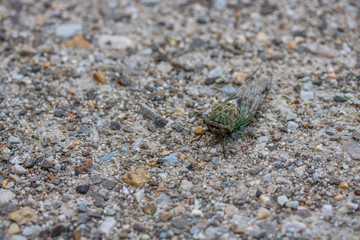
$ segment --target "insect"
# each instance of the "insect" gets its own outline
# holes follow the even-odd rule
[[[208,114],[204,121],[205,124],[210,132],[221,137],[225,137],[226,135],[234,132],[241,133],[240,129],[252,122],[264,99],[270,90],[272,81],[272,76],[270,72],[262,73],[258,73],[259,68],[246,78],[244,84],[234,93],[223,102],[215,107],[212,112]]]

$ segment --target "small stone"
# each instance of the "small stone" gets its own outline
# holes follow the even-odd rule
[[[68,47],[79,48],[90,49],[91,46],[89,42],[81,35],[77,35],[70,39],[65,42],[65,46]]]
[[[114,189],[116,185],[116,182],[112,180],[107,179],[103,181],[102,184],[102,185],[105,189],[110,190]]]
[[[355,140],[360,141],[360,132],[356,132],[358,131],[354,132],[352,135],[352,138]]]
[[[343,103],[347,101],[347,99],[342,97],[336,96],[335,96],[333,100],[336,102],[341,103]]]
[[[222,92],[224,96],[224,97],[228,97],[234,93],[237,89],[235,87],[231,86],[226,86],[228,87],[224,87],[222,88]]]
[[[129,38],[125,36],[118,36],[104,35],[100,35],[99,40],[99,44],[100,48],[105,49],[123,49],[130,48],[134,47],[134,42]]]
[[[72,37],[78,33],[82,31],[82,26],[79,24],[63,24],[65,25],[61,25],[56,28],[56,35],[57,37],[68,38]]]
[[[27,170],[20,165],[16,164],[12,167],[12,172],[18,175],[23,175],[27,173]]]
[[[90,219],[87,213],[79,213],[77,219],[78,223],[83,224],[85,224],[90,221]]]
[[[314,93],[311,91],[303,91],[303,89],[300,93],[300,97],[303,101],[308,102],[306,101],[310,101],[314,99]]]
[[[345,190],[347,190],[349,186],[348,185],[346,182],[340,182],[339,187]]]
[[[20,233],[20,229],[18,224],[16,223],[11,223],[7,231],[8,234],[11,235]]]
[[[205,85],[211,85],[215,83],[216,78],[206,78],[205,81]]]
[[[54,163],[53,165],[53,159],[54,158],[50,157],[45,159],[38,165],[45,169],[49,169],[53,167]]]
[[[330,177],[329,182],[330,184],[335,185],[339,185],[341,181],[339,181],[341,180],[335,177]]]
[[[91,133],[91,128],[90,126],[85,124],[81,124],[78,131],[80,135],[81,134],[85,134],[90,135]]]
[[[101,176],[97,175],[92,175],[89,180],[91,185],[95,185],[101,183],[103,179]]]
[[[305,83],[304,83],[302,87],[303,90],[306,91],[311,91],[313,87],[313,83],[310,81]]]
[[[145,231],[145,227],[142,223],[136,222],[133,224],[133,229],[140,232],[144,232]]]
[[[94,206],[95,205],[97,207],[102,207],[105,202],[105,199],[103,197],[99,196],[97,196],[95,200]]]
[[[242,84],[244,83],[247,76],[247,74],[242,72],[239,72],[236,77],[236,81],[241,84]]]
[[[193,185],[190,181],[186,180],[182,180],[180,187],[182,189],[186,191],[190,191],[193,187]]]
[[[110,129],[113,130],[120,130],[121,128],[121,126],[119,122],[112,121],[111,123],[110,121]]]
[[[205,133],[205,129],[203,128],[196,128],[194,131],[195,134],[199,135],[203,135]]]
[[[215,68],[210,71],[208,75],[208,78],[217,78],[221,76],[222,75],[222,71],[221,66],[220,68],[219,66]]]
[[[125,174],[122,179],[123,179],[124,182],[127,183],[133,187],[138,187],[136,188],[142,187],[147,183],[150,181],[150,176],[148,175],[146,170],[142,169],[138,169],[135,171],[131,171]]]
[[[285,206],[292,209],[297,210],[299,206],[299,202],[297,201],[287,201],[285,204]]]
[[[323,215],[327,217],[331,217],[333,214],[333,209],[331,205],[326,204],[325,206],[324,204],[321,210]]]
[[[343,200],[344,196],[341,194],[336,195],[334,198],[337,202],[338,201]]]
[[[185,129],[184,125],[180,122],[175,122],[173,126],[173,127],[177,132],[181,132]]]
[[[297,233],[302,231],[306,229],[307,228],[306,224],[298,221],[294,221],[288,222],[289,221],[284,221],[284,223],[282,227],[282,232],[286,232]]]
[[[291,121],[289,123],[288,121],[287,129],[291,131],[296,131],[298,129],[299,125],[298,123]]]
[[[22,231],[22,234],[25,236],[29,236],[37,234],[41,231],[41,227],[39,226],[27,226],[29,227],[25,227]]]
[[[271,213],[268,209],[267,209],[262,207],[258,210],[257,217],[259,220],[264,219],[272,214]]]
[[[277,202],[280,206],[284,206],[287,201],[288,203],[288,198],[286,196],[282,195],[277,198]]]
[[[171,222],[171,224],[175,227],[179,229],[183,229],[188,226],[188,224],[185,218],[181,217],[175,217],[177,218],[173,218]]]
[[[297,114],[296,114],[289,112],[286,118],[287,121],[295,121],[297,117]]]
[[[203,215],[203,212],[202,211],[197,209],[193,209],[191,212],[191,216],[200,217],[204,216]]]
[[[93,76],[94,80],[95,80],[100,83],[104,84],[106,83],[106,79],[104,74],[102,73],[104,72],[94,72]]]
[[[17,144],[21,143],[20,139],[16,137],[12,136],[11,135],[8,139],[8,142],[11,144]]]
[[[158,198],[157,196],[156,203],[161,204],[167,204],[172,203],[172,199],[168,196],[165,194],[161,194]]]
[[[14,211],[8,214],[9,219],[16,222],[16,223],[20,225],[30,222],[36,223],[38,219],[38,217],[35,210],[29,207],[23,207],[16,211]]]
[[[114,156],[117,152],[118,151],[113,151],[101,157],[99,160],[101,163],[106,162],[113,157],[114,157]]]
[[[263,167],[265,166],[254,166],[256,167],[252,167],[252,168],[248,170],[248,174],[249,173],[252,175],[256,175],[265,168]]]
[[[156,205],[152,204],[148,204],[147,206],[146,204],[143,208],[143,212],[149,215],[154,215],[156,213],[157,209]]]
[[[76,192],[80,194],[86,194],[90,188],[90,186],[88,185],[80,185],[76,187]]]
[[[102,233],[103,233],[108,236],[113,227],[115,226],[116,222],[115,218],[111,217],[105,217],[104,222],[99,226],[97,230]]]
[[[160,221],[164,222],[168,222],[169,221],[173,218],[174,214],[170,212],[163,212],[160,217]]]
[[[141,190],[137,192],[134,194],[135,198],[138,203],[141,203],[144,197],[145,190],[143,189],[141,189]]]
[[[144,104],[140,104],[139,107],[139,112],[142,116],[151,120],[155,120],[158,116],[157,112],[152,108],[151,108],[148,106]]]
[[[334,116],[337,115],[338,111],[338,109],[334,106],[332,106],[329,110],[330,114]]]
[[[158,163],[178,163],[178,158],[174,155],[176,154],[169,154],[169,155],[162,158],[163,159],[158,160]]]
[[[167,124],[167,123],[166,119],[159,117],[154,121],[156,127],[157,126],[159,128],[164,128]]]
[[[213,164],[217,164],[219,162],[219,158],[217,157],[213,157],[211,160],[211,161]]]
[[[227,0],[215,0],[213,6],[216,10],[220,11],[224,11],[227,7]]]
[[[140,0],[140,2],[141,4],[150,6],[155,5],[158,3],[159,3],[160,0]]]
[[[211,226],[207,228],[204,233],[205,233],[205,234],[209,239],[213,239],[218,232],[219,232],[218,228],[212,227]]]

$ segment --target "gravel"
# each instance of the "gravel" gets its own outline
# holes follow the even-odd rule
[[[21,0],[0,2],[0,181],[0,239],[160,239],[331,239],[348,239],[359,238],[360,219],[359,210],[360,195],[358,162],[360,158],[359,95],[359,4],[355,1],[332,1],[241,1],[231,0],[191,1],[129,0],[98,3],[94,1],[46,1]],[[203,123],[204,118],[216,105],[235,92],[249,74],[259,67],[259,73],[270,72],[273,76],[272,87],[256,117],[248,126],[222,140],[209,133]]]

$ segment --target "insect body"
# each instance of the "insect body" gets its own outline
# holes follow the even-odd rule
[[[223,102],[214,108],[214,109],[207,117],[204,121],[210,132],[217,135],[225,135],[234,132],[239,132],[239,129],[249,124],[253,119],[270,89],[272,80],[272,76],[269,72],[257,74],[257,70],[246,78],[244,83],[235,93],[230,96]]]

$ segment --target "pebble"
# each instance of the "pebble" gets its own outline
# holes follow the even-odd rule
[[[170,212],[163,212],[160,216],[160,220],[163,222],[167,222],[171,220],[173,218],[174,214]]]
[[[77,34],[78,33],[82,31],[82,26],[79,24],[63,24],[65,25],[60,25],[56,27],[56,36],[59,37],[66,38],[70,38]]]
[[[287,201],[288,203],[288,198],[286,196],[282,195],[278,197],[277,198],[277,202],[280,206],[284,206]]]
[[[23,236],[19,235],[14,235],[9,239],[12,240],[27,240],[27,238]]]
[[[27,173],[27,170],[20,165],[16,164],[12,167],[12,172],[18,175],[23,175]]]
[[[76,192],[80,194],[86,194],[90,188],[90,186],[88,185],[80,185],[76,187]]]
[[[135,193],[135,198],[138,203],[141,203],[144,197],[145,190],[143,189]]]
[[[257,217],[259,220],[264,219],[271,215],[271,212],[267,209],[263,207],[260,207],[259,211],[258,209]]]
[[[186,191],[190,191],[193,187],[193,186],[192,182],[191,182],[187,180],[182,180],[180,187],[182,189]]]
[[[333,209],[331,205],[325,204],[327,205],[323,205],[321,209],[321,211],[323,215],[323,216],[327,217],[331,217],[333,214]]]
[[[217,157],[213,157],[211,160],[211,161],[213,164],[217,164],[219,162],[219,158]]]
[[[122,177],[123,181],[133,187],[137,187],[138,188],[142,187],[147,183],[150,181],[150,176],[148,175],[146,170],[142,169],[136,169],[138,170],[128,172]]]
[[[23,207],[18,210],[12,212],[8,214],[9,219],[16,222],[16,223],[20,225],[30,222],[36,223],[38,219],[38,217],[35,210],[31,208],[26,206],[27,207]]]
[[[357,131],[352,134],[352,138],[355,140],[360,141],[360,132]]]
[[[265,166],[255,166],[248,170],[248,172],[252,175],[256,175],[265,168],[263,167]]]
[[[297,210],[299,206],[299,202],[297,201],[287,201],[285,204],[285,206],[292,209]]]
[[[101,176],[97,175],[92,175],[89,179],[91,185],[95,185],[101,183],[103,179]]]
[[[140,2],[141,4],[150,6],[158,4],[160,0],[140,0]]]
[[[114,156],[117,152],[118,151],[113,151],[103,156],[99,159],[99,162],[103,163],[106,162],[113,157],[114,157]]]
[[[203,212],[201,210],[197,209],[193,209],[191,212],[191,216],[200,217],[204,216],[203,215]]]
[[[301,100],[306,101],[304,102],[310,101],[314,99],[314,93],[311,91],[303,91],[303,89],[300,93],[300,96]]]
[[[8,142],[11,144],[17,144],[21,143],[20,139],[16,137],[12,136],[11,135],[8,139]]]
[[[313,83],[310,81],[305,83],[304,82],[302,89],[305,91],[311,91],[313,87]]]
[[[133,48],[135,45],[133,41],[128,37],[124,36],[120,36],[104,35],[100,35],[98,40],[100,48],[105,49],[120,49]]]
[[[144,232],[145,231],[145,227],[142,223],[138,222],[135,222],[133,225],[133,229],[139,232]]]
[[[180,122],[175,122],[173,126],[174,129],[178,132],[183,132],[185,128],[185,126]]]
[[[222,91],[224,97],[228,97],[234,93],[237,89],[235,87],[231,86],[226,86],[228,87],[224,87],[223,86]]]
[[[227,0],[215,0],[213,6],[216,10],[220,11],[224,11],[226,9],[227,5]]]
[[[214,227],[211,227],[211,226],[207,228],[204,233],[205,233],[205,234],[209,239],[213,239],[218,232],[219,231],[218,228]]]
[[[183,229],[188,226],[188,224],[185,218],[181,217],[175,217],[177,218],[173,218],[171,221],[172,226],[173,226],[179,229]]]
[[[11,235],[17,234],[21,232],[18,224],[16,223],[11,223],[7,231],[8,234]]]
[[[149,215],[154,215],[156,213],[157,209],[156,205],[152,204],[148,204],[143,207],[143,212]]]
[[[170,154],[170,155],[163,157],[160,161],[160,163],[178,163],[178,158],[174,155],[176,154]]]
[[[215,68],[210,71],[208,75],[208,78],[217,78],[221,76],[222,74],[222,68],[218,66],[218,67]]]
[[[165,194],[161,194],[158,198],[157,196],[156,203],[161,204],[167,204],[172,203],[172,199],[168,196]]]
[[[25,227],[22,231],[22,234],[25,236],[29,236],[37,234],[42,230],[40,226],[27,226],[29,227]]]
[[[117,182],[109,179],[105,179],[107,180],[103,180],[102,183],[102,187],[103,187],[108,190],[110,190],[114,189],[117,183],[115,183]]]
[[[281,227],[283,233],[287,232],[296,233],[300,232],[306,229],[307,228],[306,224],[298,221],[284,221],[282,228]]]
[[[338,114],[338,109],[334,106],[332,106],[329,110],[330,114],[334,116],[336,116],[337,112]]]
[[[299,125],[298,123],[291,121],[289,123],[288,121],[287,128],[288,130],[292,131],[296,131],[298,129]]]
[[[104,221],[103,222],[98,228],[97,230],[102,233],[103,233],[107,236],[108,236],[110,232],[115,225],[117,221],[116,222],[115,218],[111,217],[105,217]]]
[[[289,112],[286,118],[287,121],[295,121],[297,117],[297,114],[295,114],[291,112]]]
[[[111,130],[115,130],[116,131],[121,129],[121,126],[119,122],[113,121],[111,123],[110,121],[110,126],[109,126]]]
[[[158,116],[157,112],[152,108],[144,104],[140,104],[139,107],[139,112],[142,116],[151,120],[155,120]]]
[[[333,98],[334,101],[339,103],[343,103],[347,101],[347,99],[342,97],[336,96]]]

